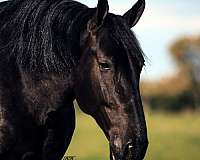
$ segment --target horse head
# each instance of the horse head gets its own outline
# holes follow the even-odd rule
[[[82,110],[93,117],[104,132],[109,142],[110,148],[110,158],[113,160],[124,160],[128,159],[135,160],[143,160],[148,145],[146,124],[143,109],[139,88],[140,73],[144,64],[143,54],[138,42],[131,29],[139,20],[145,8],[145,0],[140,0],[127,12],[122,16],[109,13],[109,6],[107,0],[99,0],[95,13],[92,18],[88,21],[87,26],[81,36],[80,42],[81,46],[81,57],[77,71],[75,83],[75,93],[77,102]]]

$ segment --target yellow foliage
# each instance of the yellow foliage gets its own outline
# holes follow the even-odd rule
[[[169,47],[172,56],[176,59],[179,64],[181,64],[183,61],[184,55],[186,51],[189,47],[189,46],[193,46],[192,45],[196,47],[194,48],[199,48],[199,52],[200,50],[200,38],[199,36],[196,36],[192,37],[184,37],[179,39],[174,42],[173,43],[170,47],[170,49]]]
[[[155,81],[147,81],[149,82],[143,81],[141,83],[141,92],[143,96],[148,96],[165,95],[170,96],[177,95],[189,89],[191,85],[190,82],[190,81],[187,77],[189,76],[185,76],[182,72],[179,72],[177,75],[169,77],[162,78],[161,80]]]

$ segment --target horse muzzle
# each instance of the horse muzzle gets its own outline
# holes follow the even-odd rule
[[[110,160],[143,160],[144,156],[145,156],[148,145],[148,141],[147,138],[139,138],[135,140],[130,140],[123,146],[118,145],[114,143],[110,143]]]

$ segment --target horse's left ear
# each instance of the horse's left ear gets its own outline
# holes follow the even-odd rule
[[[89,31],[95,32],[102,26],[107,15],[108,15],[109,9],[108,1],[106,0],[98,0],[98,3],[95,15],[94,16],[89,23],[88,26]]]
[[[134,27],[136,25],[143,13],[145,8],[145,0],[138,0],[136,4],[127,12],[122,16],[126,19],[126,20],[130,28]]]

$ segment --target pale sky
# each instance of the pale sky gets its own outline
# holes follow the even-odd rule
[[[138,38],[145,53],[149,60],[147,62],[142,74],[142,79],[158,79],[163,77],[174,73],[176,68],[174,63],[169,54],[168,48],[171,43],[176,39],[183,36],[200,34],[200,0],[146,0],[146,9],[143,16],[137,25],[132,29],[136,34]],[[110,8],[110,12],[121,15],[131,8],[136,1],[137,0],[108,0]],[[97,0],[78,0],[78,1],[87,5],[90,7],[95,7],[97,4]]]

